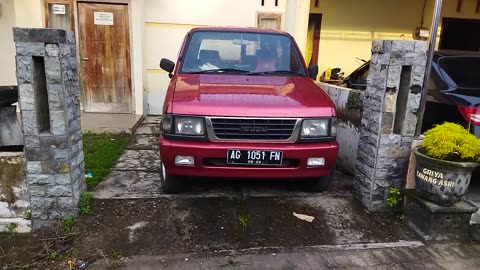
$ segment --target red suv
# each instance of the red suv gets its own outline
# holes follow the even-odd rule
[[[161,180],[164,192],[175,193],[181,190],[183,176],[274,179],[287,178],[303,179],[311,191],[323,191],[330,182],[338,154],[338,144],[336,140],[336,113],[334,104],[325,92],[317,86],[313,80],[318,72],[318,67],[312,66],[307,69],[297,45],[289,33],[251,28],[198,28],[190,31],[185,38],[176,64],[168,59],[161,59],[160,67],[169,73],[171,79],[165,100],[161,125],[160,148],[162,164]]]

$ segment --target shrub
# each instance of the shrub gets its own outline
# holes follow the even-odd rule
[[[424,133],[425,137],[422,143],[421,153],[433,158],[443,160],[461,162],[480,162],[480,140],[459,124],[446,122],[440,125],[437,125]]]

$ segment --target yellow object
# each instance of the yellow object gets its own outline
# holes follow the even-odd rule
[[[304,55],[307,66],[309,66],[312,60],[313,51],[314,37],[315,25],[312,23],[309,27],[308,29],[307,36],[306,48],[305,55]]]
[[[324,80],[330,80],[331,76],[332,69],[330,68],[329,68],[325,70]]]

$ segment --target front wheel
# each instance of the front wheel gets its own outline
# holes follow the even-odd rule
[[[307,192],[324,192],[329,186],[333,178],[333,175],[327,175],[329,176],[324,176],[313,179],[305,180],[307,181],[305,184],[305,188]]]
[[[182,182],[180,178],[178,177],[167,174],[166,171],[165,167],[162,162],[161,165],[161,171],[160,175],[161,185],[164,192],[168,194],[174,194],[178,193],[182,191]]]

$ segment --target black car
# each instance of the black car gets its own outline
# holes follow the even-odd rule
[[[422,129],[422,132],[432,127],[436,124],[440,124],[447,121],[461,124],[467,128],[478,137],[480,137],[480,52],[456,51],[436,51],[434,55],[425,111]],[[369,60],[344,79],[344,85],[349,88],[365,90],[367,86],[367,80],[370,64]]]

